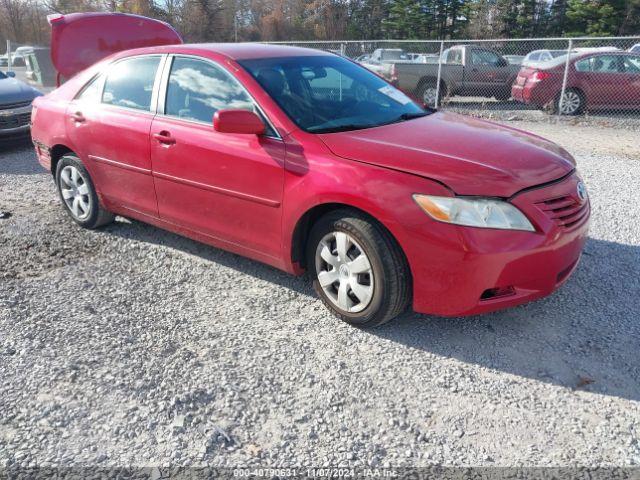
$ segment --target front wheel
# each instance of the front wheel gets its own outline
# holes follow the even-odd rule
[[[397,243],[384,227],[373,220],[354,211],[340,210],[331,213],[320,219],[311,230],[307,247],[307,265],[313,281],[314,288],[326,306],[339,318],[348,323],[367,327],[380,325],[392,319],[404,311],[409,304],[411,279],[406,260]]]
[[[93,229],[114,221],[114,215],[104,209],[100,203],[91,177],[79,158],[72,154],[62,156],[57,165],[55,179],[60,198],[67,212],[76,223],[85,228]]]

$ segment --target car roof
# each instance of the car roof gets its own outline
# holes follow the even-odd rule
[[[233,60],[241,60],[263,58],[272,58],[306,56],[321,56],[336,55],[332,53],[314,49],[275,44],[243,43],[200,43],[198,44],[179,44],[130,50],[121,53],[126,55],[148,53],[169,53],[200,54],[208,52],[224,56]]]

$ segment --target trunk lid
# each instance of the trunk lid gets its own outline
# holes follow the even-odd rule
[[[422,118],[363,130],[318,135],[333,153],[344,158],[386,167],[433,179],[445,184],[458,194],[486,196],[509,197],[523,189],[553,181],[564,176],[574,169],[573,159],[565,150],[553,143],[536,136],[508,127],[453,113],[439,112]]]
[[[51,49],[51,58],[54,66],[59,74],[68,79],[102,59],[116,52],[143,47],[179,44],[184,42],[175,29],[165,22],[136,15],[117,13],[74,13],[66,15],[55,14],[47,17],[52,28]]]
[[[529,77],[536,71],[536,69],[531,67],[522,67],[518,73],[517,77],[516,78],[516,84],[520,86],[524,85]]]

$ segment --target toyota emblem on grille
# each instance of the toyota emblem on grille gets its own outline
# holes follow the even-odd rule
[[[579,182],[576,189],[578,197],[582,203],[583,202],[586,201],[588,195],[587,192],[586,188],[583,182]]]

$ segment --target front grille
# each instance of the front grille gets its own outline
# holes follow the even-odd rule
[[[536,203],[536,206],[544,212],[549,218],[553,220],[559,225],[566,228],[570,228],[577,225],[588,216],[589,208],[589,202],[585,201],[582,203],[572,196],[564,195]]]
[[[29,125],[30,121],[31,113],[27,111],[27,113],[18,114],[9,116],[0,116],[0,129],[9,129],[16,128],[24,126]]]
[[[14,103],[8,103],[0,104],[0,110],[8,110],[27,107],[33,102],[30,100],[26,101]]]

